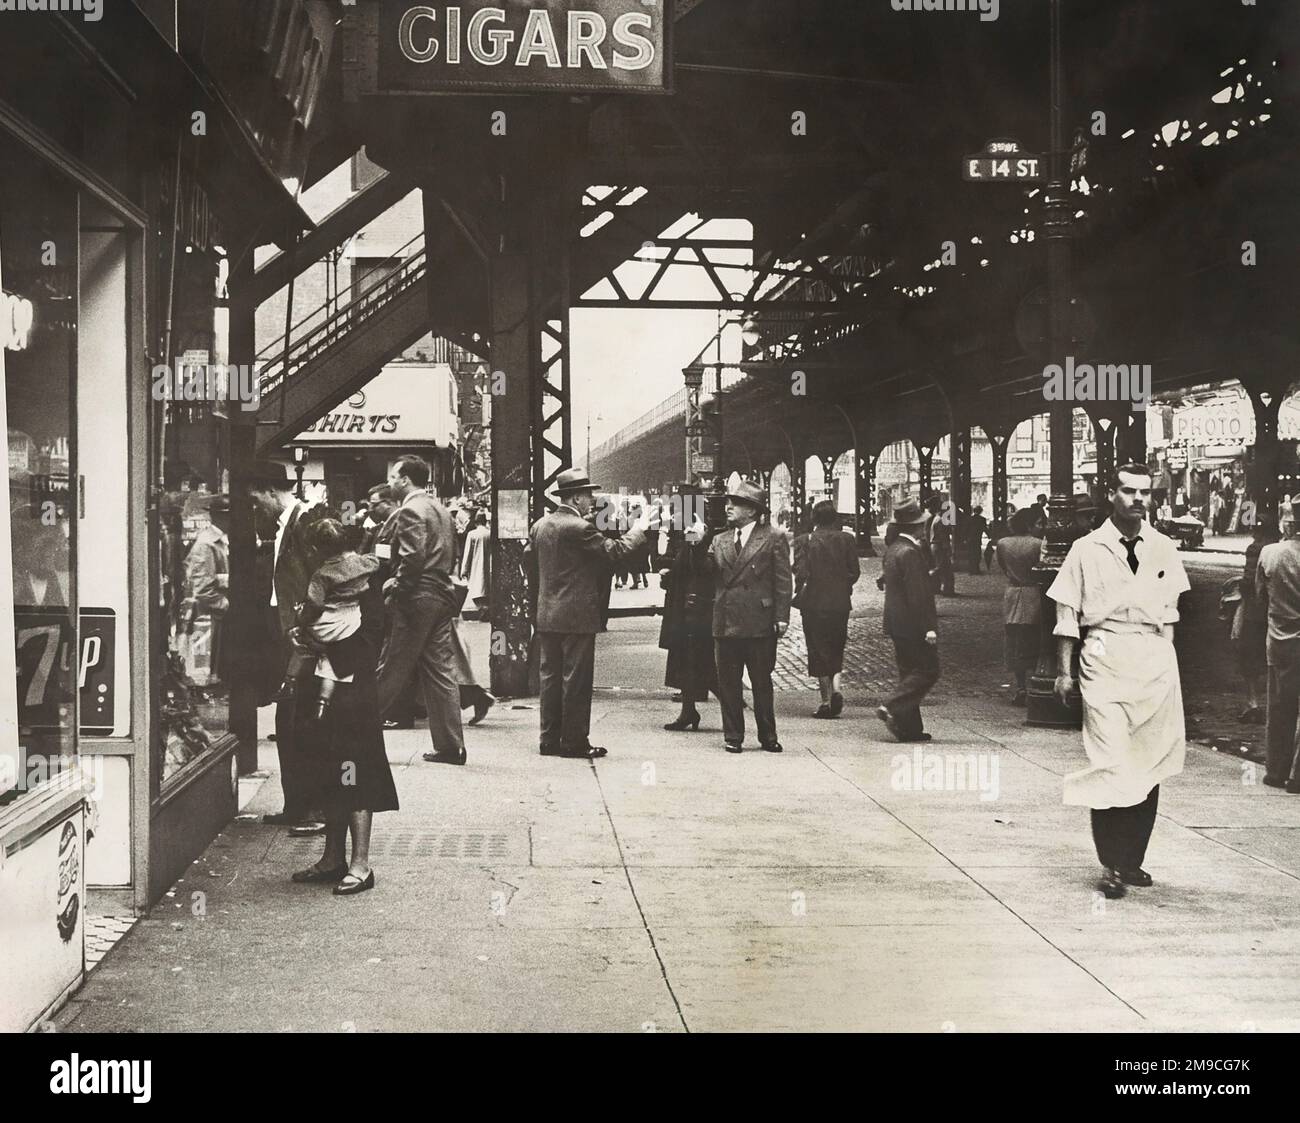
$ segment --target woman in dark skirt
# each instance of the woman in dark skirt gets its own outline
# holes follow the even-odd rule
[[[368,853],[373,813],[398,809],[398,798],[385,750],[376,686],[376,668],[385,625],[382,595],[374,585],[361,598],[362,623],[357,633],[327,647],[331,663],[339,676],[353,675],[353,682],[339,684],[326,719],[318,723],[312,706],[297,706],[295,741],[310,758],[303,772],[310,789],[309,806],[323,810],[326,826],[324,854],[315,865],[292,875],[294,882],[334,883],[334,895],[353,895],[375,887],[375,879]],[[352,839],[351,862],[345,860],[345,841],[350,828]]]
[[[839,517],[833,501],[821,500],[813,507],[811,532],[795,551],[795,576],[798,600],[807,650],[808,673],[818,679],[822,703],[813,716],[819,718],[838,718],[843,708],[840,677],[842,671],[852,590],[861,574],[855,538],[839,528]]]
[[[717,679],[714,660],[713,621],[714,577],[708,564],[713,534],[699,522],[685,532],[685,539],[673,558],[671,568],[661,571],[661,583],[665,591],[664,615],[658,646],[668,651],[665,684],[680,691],[681,711],[677,719],[665,725],[665,729],[673,731],[698,730],[701,716],[697,708],[697,702],[706,701],[711,691],[716,692]]]

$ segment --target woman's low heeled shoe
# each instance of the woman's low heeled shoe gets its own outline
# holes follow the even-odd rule
[[[679,718],[671,722],[664,725],[664,729],[670,731],[698,731],[701,718],[697,712],[693,717],[687,718]]]
[[[347,875],[347,865],[342,865],[332,869],[322,870],[314,866],[294,872],[291,876],[291,881],[295,883],[327,883],[340,881]]]
[[[375,888],[375,878],[373,868],[364,879],[358,879],[348,874],[333,890],[333,894],[340,896],[354,895]]]

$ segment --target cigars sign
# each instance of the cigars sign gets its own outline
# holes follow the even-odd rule
[[[462,0],[458,3],[414,4],[407,0],[359,0],[350,19],[360,84],[358,92],[426,94],[449,92],[545,92],[551,90],[630,92],[665,92],[669,85],[669,56],[672,0]]]

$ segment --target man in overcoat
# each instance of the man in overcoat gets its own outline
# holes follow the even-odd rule
[[[714,537],[711,560],[715,578],[713,628],[719,699],[722,713],[725,749],[731,753],[742,753],[745,729],[743,709],[742,670],[748,671],[754,702],[754,714],[760,746],[768,752],[783,752],[776,728],[772,674],[775,667],[778,641],[788,628],[793,589],[789,542],[785,534],[757,521],[767,502],[762,488],[744,480],[728,493],[726,506],[727,528]]]
[[[557,508],[536,522],[530,530],[528,554],[536,600],[535,623],[539,653],[541,755],[593,760],[607,755],[607,749],[589,743],[596,633],[606,630],[602,606],[608,603],[609,582],[615,563],[643,546],[653,525],[651,513],[645,511],[625,535],[608,539],[591,519],[596,489],[583,469],[569,469],[556,477]]]

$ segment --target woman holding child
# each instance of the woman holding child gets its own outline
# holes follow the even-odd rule
[[[398,798],[385,751],[375,674],[383,637],[384,607],[374,574],[377,566],[374,557],[357,555],[361,528],[344,526],[334,517],[319,517],[304,529],[312,576],[291,637],[297,648],[299,670],[291,689],[296,693],[295,740],[306,758],[303,767],[313,806],[322,809],[326,824],[324,853],[315,865],[292,874],[293,882],[334,884],[334,895],[354,895],[375,887],[375,877],[368,854],[373,812],[398,809]],[[350,830],[352,841],[351,862],[345,859],[345,843]]]

